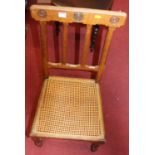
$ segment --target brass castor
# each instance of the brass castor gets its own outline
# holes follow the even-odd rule
[[[35,138],[34,140],[34,144],[39,147],[42,147],[43,143],[43,140],[40,138]]]
[[[93,152],[97,151],[98,147],[103,144],[105,144],[105,142],[103,141],[101,142],[96,142],[91,144],[91,149],[90,147],[91,152]]]
[[[97,150],[99,146],[99,144],[97,143],[92,143],[91,146],[91,151],[93,152],[97,151]]]

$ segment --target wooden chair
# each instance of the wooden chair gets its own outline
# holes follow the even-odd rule
[[[116,28],[124,25],[126,18],[126,13],[122,12],[100,10],[80,8],[51,6],[41,5],[34,5],[30,7],[31,12],[31,16],[37,21],[39,21],[40,27],[40,31],[41,49],[43,58],[44,78],[45,78],[44,82],[39,99],[37,109],[30,134],[33,138],[36,145],[41,146],[44,137],[52,138],[56,138],[78,140],[91,141],[91,151],[96,151],[99,145],[105,143],[105,134],[103,118],[102,106],[102,102],[99,83],[102,74],[105,68],[105,64],[109,48],[113,33]],[[84,45],[81,60],[79,64],[71,64],[67,63],[68,38],[67,33],[68,35],[69,25],[71,23],[82,23],[86,25],[86,31]],[[47,36],[46,27],[47,23],[52,21],[57,21],[63,23],[63,35],[62,40],[63,46],[62,55],[62,59],[59,63],[50,62],[48,59]],[[101,56],[100,60],[98,65],[88,65],[88,59],[90,42],[91,36],[92,26],[97,24],[107,26],[107,31]],[[49,76],[49,68],[68,69],[75,70],[88,71],[96,73],[95,79],[77,78],[66,77],[56,76]]]

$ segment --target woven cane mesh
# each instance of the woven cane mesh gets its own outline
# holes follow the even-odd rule
[[[39,102],[39,109],[37,113],[33,127],[33,133],[39,135],[39,132],[42,136],[49,137],[58,137],[75,138],[84,139],[90,137],[100,137],[104,138],[103,135],[103,124],[99,97],[97,84],[92,80],[81,79],[73,78],[53,77],[49,77],[44,86]]]

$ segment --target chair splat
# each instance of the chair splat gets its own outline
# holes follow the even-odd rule
[[[67,61],[67,56],[68,42],[68,34],[67,36],[68,32],[68,23],[63,23],[63,43],[62,56],[62,64],[65,64]]]
[[[41,46],[42,56],[42,60],[44,72],[44,77],[47,78],[48,76],[48,68],[47,64],[48,60],[48,53],[47,38],[47,31],[46,27],[47,23],[43,21],[40,21],[40,40]]]
[[[83,50],[82,57],[81,65],[83,66],[87,64],[88,54],[89,52],[91,39],[92,25],[87,24],[89,25],[86,26],[86,30],[85,39],[84,46]]]

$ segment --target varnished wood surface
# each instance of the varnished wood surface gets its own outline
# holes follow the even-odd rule
[[[44,71],[44,77],[47,78],[48,76],[48,71],[47,64],[48,58],[48,54],[47,39],[47,35],[46,22],[40,22],[40,39],[41,47],[42,55],[42,59]]]
[[[103,72],[104,72],[105,65],[107,58],[108,52],[112,38],[114,30],[116,29],[114,28],[109,28],[106,35],[105,42],[104,44],[102,53],[101,58],[99,64],[99,70],[96,77],[96,81],[99,81]]]
[[[63,45],[62,58],[62,62],[64,65],[67,61],[67,55],[68,41],[68,23],[63,23]]]
[[[54,63],[48,62],[48,67],[51,68],[56,68],[65,69],[78,70],[89,71],[93,71],[97,72],[98,70],[98,66],[93,66],[87,65],[83,66],[79,64],[70,64],[66,63],[68,64],[58,63]]]
[[[77,8],[69,7],[62,7],[43,5],[32,5],[30,9],[31,9],[31,15],[35,20],[40,21],[53,21],[66,22],[70,23],[75,22],[86,24],[97,25],[95,24],[102,25],[103,25],[111,27],[119,27],[124,25],[125,23],[126,15],[127,17],[126,13],[119,11],[111,11],[92,9]],[[76,20],[75,15],[76,13],[81,14],[83,16],[81,20]],[[40,16],[39,13],[40,11],[45,13],[45,15],[44,16]],[[114,21],[112,18],[116,18],[119,20],[116,22],[111,22]],[[61,14],[63,13],[65,17],[60,17],[60,13]]]

